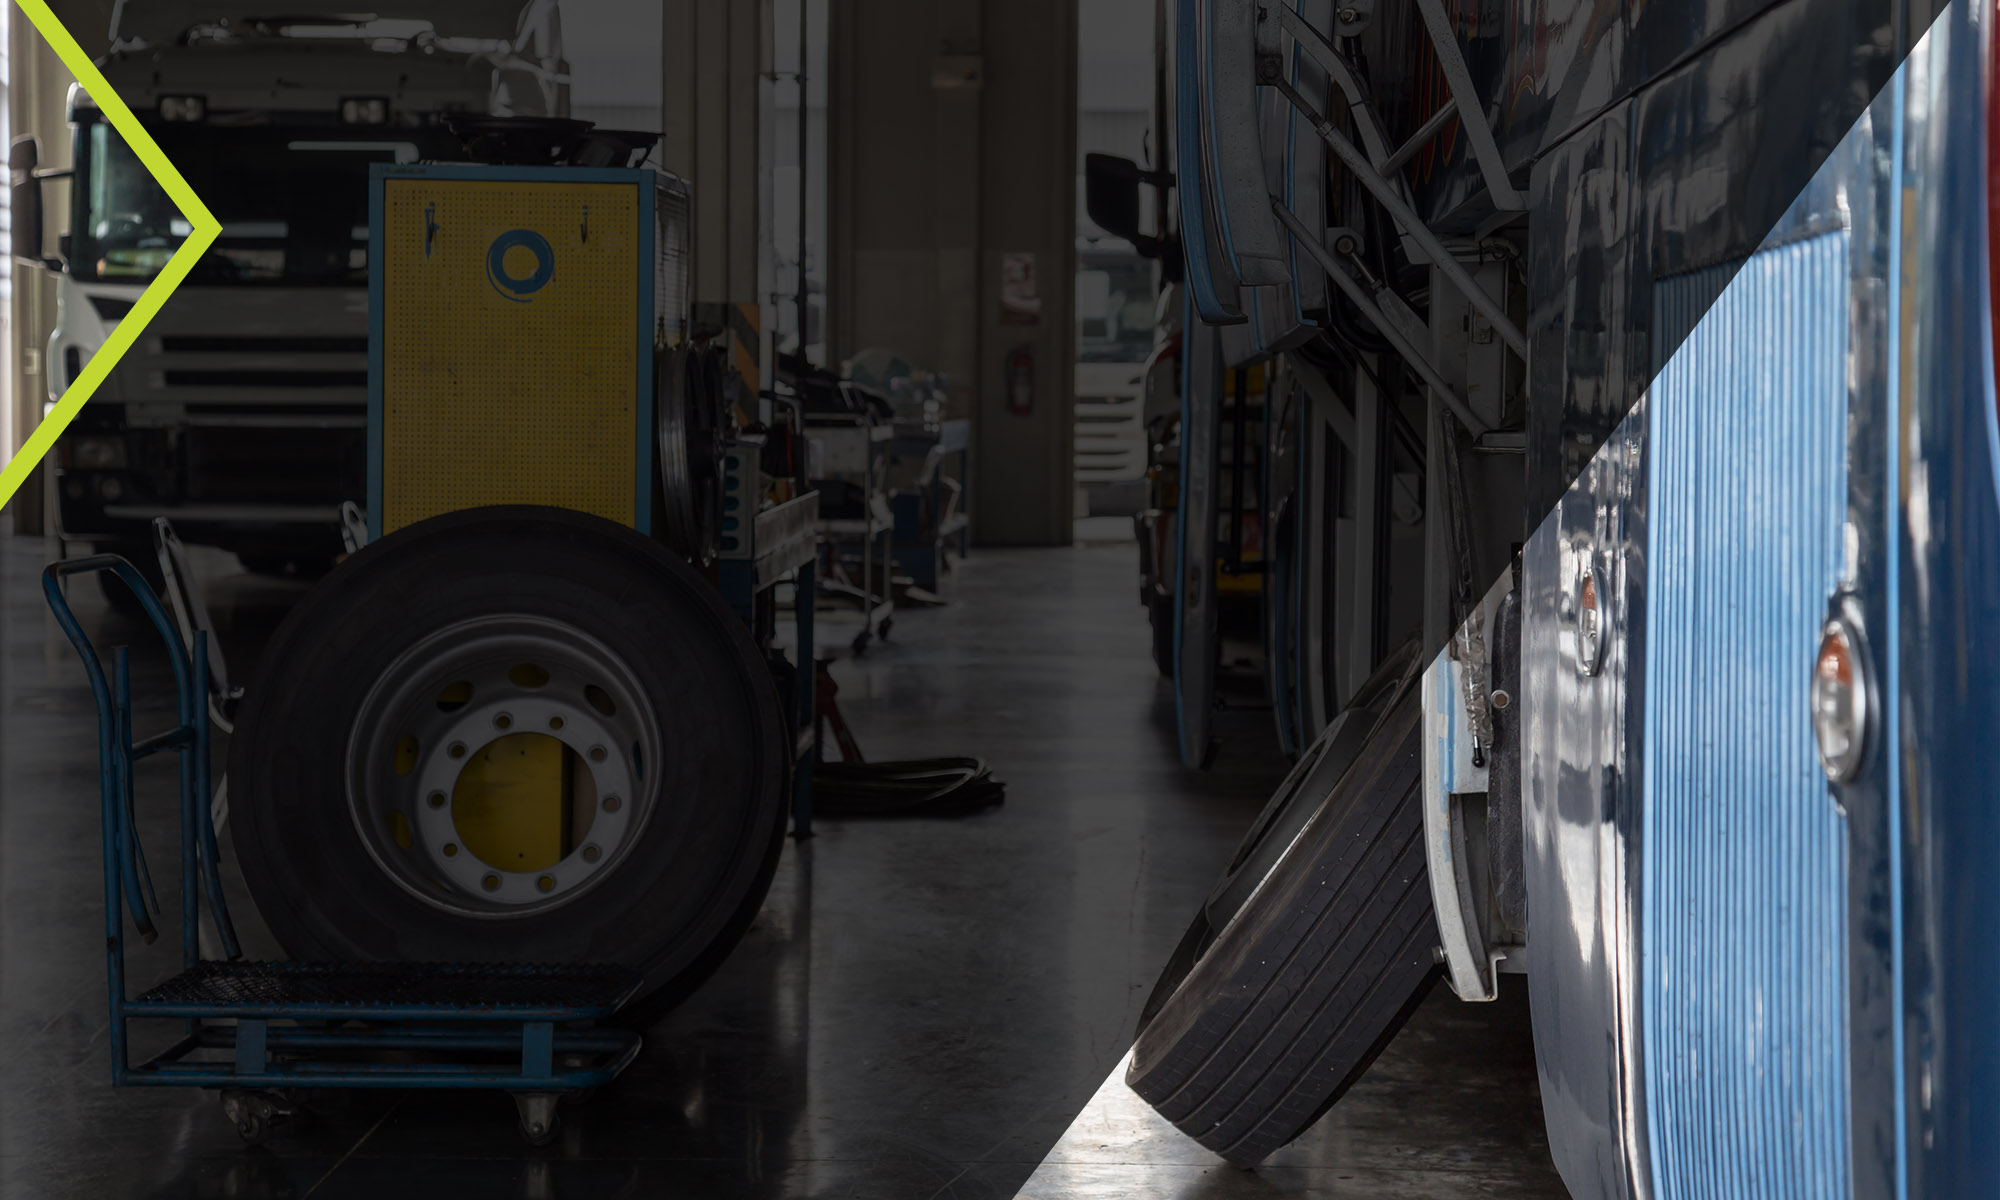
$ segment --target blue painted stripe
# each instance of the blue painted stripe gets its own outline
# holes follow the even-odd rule
[[[1269,519],[1273,512],[1271,471],[1259,471],[1259,512],[1261,525],[1261,556],[1267,567],[1260,598],[1265,609],[1267,670],[1281,750],[1288,758],[1298,753],[1291,722],[1287,680],[1283,665],[1289,653],[1287,642],[1288,617],[1286,592],[1289,557],[1276,535],[1276,522]],[[1259,448],[1260,462],[1273,462],[1272,446],[1278,439],[1275,404],[1268,392],[1262,425],[1263,443]]]
[[[1288,103],[1285,107],[1286,137],[1284,160],[1284,196],[1287,207],[1297,212],[1296,184],[1297,176],[1298,110]],[[1319,322],[1308,317],[1300,297],[1299,279],[1301,270],[1296,238],[1287,235],[1288,255],[1293,285],[1290,289],[1294,322],[1302,328],[1319,328]],[[1300,88],[1302,81],[1303,50],[1295,41],[1291,52],[1290,77],[1294,88]],[[1295,0],[1293,7],[1302,16],[1305,12],[1304,0]],[[1312,269],[1319,270],[1317,263],[1312,263]],[[1330,94],[1332,82],[1328,80],[1328,90]]]
[[[1214,149],[1219,143],[1215,129],[1215,108],[1213,96],[1213,83],[1216,78],[1213,28],[1214,14],[1210,7],[1207,20],[1200,27],[1203,60],[1207,68],[1206,76],[1197,78],[1197,98],[1200,103],[1205,142],[1211,149],[1207,157],[1211,169],[1203,173],[1203,192],[1213,189],[1218,198],[1214,210],[1221,252],[1231,271],[1240,277],[1243,268],[1234,247],[1223,183],[1220,157]],[[1209,86],[1199,87],[1202,78],[1207,78]]]
[[[656,211],[657,195],[654,174],[648,169],[638,188],[638,277],[635,282],[637,326],[634,348],[635,370],[634,399],[636,434],[633,528],[644,534],[652,534],[655,428],[655,351],[653,338],[655,287],[654,273],[662,268],[656,252]]]
[[[1176,484],[1175,535],[1177,550],[1172,579],[1173,613],[1173,680],[1177,741],[1183,762],[1191,761],[1188,754],[1189,742],[1181,665],[1185,623],[1187,561],[1188,563],[1185,484],[1189,477],[1190,406],[1189,402],[1193,340],[1197,333],[1191,287],[1183,291],[1182,338],[1180,372],[1180,411],[1181,415],[1179,473]]]
[[[368,425],[366,519],[371,542],[382,537],[384,408],[383,403],[383,325],[385,260],[383,247],[384,231],[384,200],[388,164],[370,165],[369,192],[369,218],[370,222],[368,292],[369,328],[368,367]]]
[[[1734,275],[1650,389],[1651,496],[1648,509],[1641,933],[1646,1112],[1655,1196],[1844,1196],[1848,1193],[1846,827],[1818,766],[1808,704],[1809,676],[1827,598],[1838,582],[1846,492],[1848,237],[1844,230],[1759,251]],[[1665,345],[1701,312],[1727,267],[1664,280],[1655,286],[1655,343]]]
[[[1900,662],[1901,580],[1903,549],[1900,536],[1901,508],[1901,360],[1903,350],[1898,318],[1903,304],[1904,155],[1907,120],[1904,70],[1899,68],[1890,85],[1891,97],[1887,239],[1890,253],[1887,273],[1889,328],[1885,387],[1888,418],[1883,424],[1890,443],[1885,449],[1885,515],[1886,608],[1892,628],[1879,641],[1886,668],[1880,694],[1885,698],[1885,747],[1902,747]],[[1908,1200],[1909,1186],[1905,994],[1902,775],[1893,765],[1885,771],[1891,944],[1891,998],[1894,1077],[1894,1184],[1898,1200]]]
[[[1200,111],[1196,48],[1198,32],[1197,0],[1179,0],[1176,40],[1176,152],[1179,210],[1187,289],[1192,298],[1193,309],[1205,323],[1218,324],[1233,320],[1237,316],[1224,306],[1217,291],[1210,262],[1203,207],[1204,177],[1199,146]]]

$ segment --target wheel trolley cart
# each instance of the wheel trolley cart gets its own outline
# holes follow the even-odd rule
[[[940,421],[935,428],[897,424],[887,450],[891,458],[915,458],[921,463],[910,486],[893,494],[890,503],[896,520],[891,551],[895,573],[909,576],[914,586],[936,593],[947,566],[946,549],[955,543],[958,557],[963,560],[969,552],[970,515],[962,505],[969,490],[971,440],[969,419],[956,418]],[[945,459],[956,458],[957,477],[945,473]]]
[[[887,497],[888,444],[894,436],[893,424],[878,419],[864,404],[854,413],[808,413],[803,421],[808,439],[820,444],[825,478],[850,483],[858,497],[858,512],[854,516],[820,514],[817,527],[833,564],[840,564],[846,547],[857,546],[861,573],[858,586],[847,587],[828,580],[820,582],[820,592],[851,599],[861,616],[861,628],[850,645],[856,654],[863,653],[873,639],[887,640],[894,625],[893,546],[895,519]]]
[[[582,964],[245,962],[241,954],[220,883],[219,854],[209,803],[208,635],[196,631],[192,655],[183,647],[158,599],[131,563],[109,554],[52,563],[43,575],[50,610],[84,662],[98,716],[109,1023],[113,1086],[185,1086],[221,1089],[224,1110],[246,1142],[256,1144],[296,1111],[295,1091],[308,1088],[473,1088],[508,1091],[516,1100],[523,1137],[539,1146],[555,1137],[558,1100],[608,1084],[636,1057],[642,1041],[635,1032],[597,1028],[639,990],[640,976],[625,966]],[[182,972],[132,998],[126,996],[126,917],[147,945],[155,941],[158,903],[134,815],[133,776],[137,761],[169,750],[179,755]],[[163,733],[138,739],[132,727],[129,649],[114,648],[110,674],[62,594],[65,576],[111,572],[130,588],[165,644],[176,686],[177,724]],[[130,1024],[135,1021],[183,1021],[184,1034],[165,1049],[135,1066],[130,1060]],[[197,943],[203,896],[226,960],[203,959]]]

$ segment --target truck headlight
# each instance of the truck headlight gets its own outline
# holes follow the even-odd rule
[[[159,114],[163,121],[178,122],[198,122],[204,118],[206,109],[204,97],[199,96],[163,96],[158,103]]]
[[[380,97],[347,98],[341,101],[340,112],[342,121],[347,124],[376,125],[386,124],[389,112],[388,99]]]
[[[89,469],[124,469],[127,465],[127,454],[124,439],[117,437],[90,436],[74,438],[71,448],[71,462],[77,467]]]

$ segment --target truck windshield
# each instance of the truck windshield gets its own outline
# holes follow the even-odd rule
[[[219,239],[195,267],[190,280],[200,283],[360,286],[366,282],[368,233],[367,173],[369,164],[448,156],[457,146],[456,140],[436,133],[402,130],[365,135],[338,128],[241,127],[161,124],[150,129],[161,148],[223,226]],[[91,121],[79,131],[70,272],[82,280],[140,283],[156,276],[192,229],[117,132],[103,121]]]

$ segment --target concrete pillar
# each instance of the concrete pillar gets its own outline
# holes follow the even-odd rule
[[[735,364],[753,385],[759,384],[770,351],[759,302],[770,290],[771,265],[764,233],[771,213],[770,90],[772,23],[770,0],[662,0],[662,161],[667,169],[692,181],[694,201],[693,300],[730,331],[736,350]]]
[[[980,391],[977,414],[975,528],[982,541],[1000,544],[1067,545],[1072,539],[1074,508],[1074,433],[1077,0],[991,0],[985,15],[985,52],[988,65],[982,144],[982,265],[989,283],[983,288]],[[1010,258],[1032,254],[1040,319],[1023,325],[1003,306],[1002,273]],[[1027,414],[1014,410],[1008,366],[1020,350],[1032,355],[1033,399]]]
[[[982,121],[986,108],[982,20],[985,8],[1004,7],[1004,0],[948,0],[937,5],[935,54],[927,63],[934,106],[932,140],[936,165],[929,178],[935,201],[931,227],[934,232],[935,366],[951,379],[954,408],[969,414],[978,391],[980,335],[980,252],[984,195]]]
[[[975,538],[985,544],[1064,544],[1070,540],[1073,503],[1073,330],[1076,104],[1076,0],[878,0],[833,5],[829,53],[830,195],[829,330],[836,359],[879,345],[951,378],[953,414],[974,421],[973,514]],[[1031,265],[1037,311],[1001,302],[1006,277]],[[1011,403],[1009,364],[1027,364],[1024,412]]]

